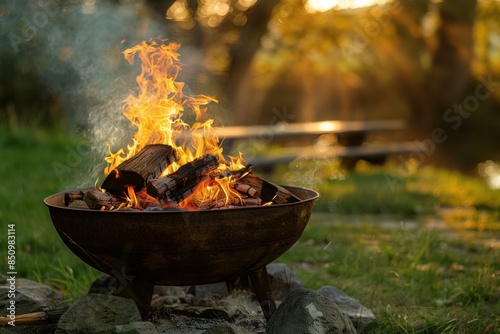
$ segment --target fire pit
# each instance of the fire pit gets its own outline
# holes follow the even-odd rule
[[[69,249],[88,265],[113,276],[121,275],[126,286],[123,295],[135,299],[143,317],[147,317],[154,285],[189,285],[228,281],[247,274],[267,319],[275,308],[265,266],[288,250],[300,237],[311,215],[313,202],[319,195],[314,191],[301,188],[285,187],[301,200],[297,202],[270,206],[236,208],[221,210],[204,210],[185,212],[131,212],[90,210],[65,207],[63,192],[47,197],[44,202],[48,206],[53,223],[60,236]]]
[[[78,257],[91,266],[116,278],[123,286],[117,294],[134,299],[143,317],[147,318],[154,285],[192,285],[234,280],[241,276],[248,276],[266,318],[270,317],[275,307],[265,266],[289,249],[300,237],[311,215],[313,201],[319,196],[315,191],[294,187],[283,187],[259,178],[242,157],[228,157],[223,154],[221,144],[212,127],[214,120],[208,117],[206,105],[216,99],[204,95],[185,96],[182,91],[184,83],[175,81],[180,70],[177,51],[179,44],[162,45],[154,42],[144,42],[123,52],[126,58],[131,64],[136,57],[142,60],[141,73],[136,80],[139,87],[123,102],[123,113],[137,129],[132,144],[113,153],[109,146],[108,166],[105,170],[106,178],[100,187],[73,190],[53,195],[45,199],[55,228],[64,242]],[[69,205],[74,201],[82,201],[85,206],[78,208]]]

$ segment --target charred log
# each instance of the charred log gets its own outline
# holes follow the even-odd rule
[[[200,182],[207,178],[206,176],[200,176],[189,180],[185,183],[181,183],[172,189],[167,190],[161,197],[161,201],[165,204],[177,204],[181,202],[194,192],[195,188],[199,185]]]
[[[175,172],[164,177],[150,180],[147,184],[147,193],[151,196],[164,200],[169,198],[177,202],[183,199],[185,193],[193,189],[200,182],[204,179],[205,175],[214,170],[218,167],[218,157],[213,155],[207,154],[203,156],[183,165]]]
[[[147,182],[155,178],[159,177],[166,167],[178,159],[177,152],[170,145],[157,144],[146,146],[134,156],[117,166],[105,179],[101,187],[107,191],[119,196],[127,190],[126,186],[134,186],[134,190],[137,192],[146,186]]]
[[[84,195],[83,191],[80,191],[76,192],[69,192],[64,194],[64,202],[65,206],[67,206],[71,204],[73,202],[79,200],[83,200]]]
[[[120,207],[120,205],[125,204],[125,202],[123,199],[113,195],[113,194],[96,190],[91,190],[84,193],[83,199],[87,205],[90,209],[98,209],[96,210],[103,209],[108,210]]]

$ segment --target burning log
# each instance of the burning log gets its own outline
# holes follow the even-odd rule
[[[222,195],[218,198],[210,201],[200,203],[195,200],[193,204],[198,209],[204,210],[211,209],[216,209],[226,207],[235,207],[242,206],[243,204],[241,199],[236,197],[231,196],[228,198],[221,194]]]
[[[157,144],[145,146],[141,151],[131,158],[123,162],[114,169],[105,179],[101,187],[116,195],[121,195],[127,190],[126,186],[134,186],[134,190],[138,191],[145,187],[148,181],[158,177],[168,165],[172,163],[178,159],[177,151],[168,145]]]
[[[167,190],[164,194],[160,196],[160,200],[164,203],[172,204],[172,203],[176,204],[181,202],[194,192],[194,190],[200,182],[207,178],[206,176],[202,176],[192,179],[188,180],[185,184],[181,182],[177,184],[174,188]]]
[[[211,179],[219,178],[223,178],[232,176],[234,179],[238,179],[251,172],[252,168],[251,164],[248,165],[238,170],[229,170],[229,169],[223,172],[217,170],[210,174]]]
[[[147,193],[145,187],[144,189],[137,193],[136,194],[136,198],[138,207],[145,209],[151,207],[155,208],[153,207],[161,208],[161,205],[158,199],[150,196]]]
[[[207,197],[193,198],[183,206],[189,210],[204,209],[217,209],[238,206],[254,206],[289,203],[300,200],[284,188],[262,179],[251,172],[251,165],[238,170],[219,170],[220,165],[218,156],[207,154],[183,165],[175,172],[166,176],[158,178],[152,178],[166,168],[166,164],[173,161],[160,157],[165,155],[156,152],[165,152],[165,148],[168,148],[168,157],[175,157],[175,152],[169,145],[149,145],[145,149],[144,157],[132,158],[119,165],[114,172],[115,178],[108,177],[105,182],[113,182],[118,185],[129,171],[150,171],[141,175],[141,182],[146,182],[146,187],[136,192],[134,188],[141,185],[129,185],[122,183],[125,190],[120,195],[116,194],[116,186],[114,192],[105,192],[97,190],[82,192],[66,193],[64,199],[66,204],[82,199],[90,209],[95,209],[133,211],[138,210],[144,210],[150,206],[152,211],[175,207],[195,192],[202,181],[208,180],[209,184],[222,187]],[[139,168],[134,167],[135,164],[147,164],[149,160],[156,163],[157,169],[143,167]],[[224,191],[224,185],[230,187]],[[158,167],[159,160],[163,164]],[[150,157],[155,154],[155,159]]]
[[[188,196],[196,186],[198,184],[206,177],[205,175],[218,167],[218,156],[207,154],[182,166],[175,172],[162,178],[153,179],[147,183],[147,193],[151,196],[164,200],[169,198],[176,202],[178,202]]]
[[[87,205],[90,209],[96,209],[98,210],[103,208],[109,210],[112,208],[118,208],[120,205],[125,203],[124,200],[109,193],[96,190],[91,190],[84,193],[83,199]]]

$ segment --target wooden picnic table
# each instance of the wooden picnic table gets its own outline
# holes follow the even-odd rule
[[[330,121],[309,122],[297,123],[279,123],[270,125],[232,126],[215,128],[215,132],[219,138],[228,141],[262,137],[263,136],[275,138],[294,137],[317,136],[325,134],[334,134],[338,135],[339,143],[345,146],[350,146],[362,144],[368,132],[404,130],[406,126],[404,121],[400,120],[384,120],[362,121],[344,121],[332,120]]]
[[[246,140],[250,145],[252,140],[265,139],[266,144],[278,139],[309,137],[316,137],[329,134],[336,135],[337,143],[329,147],[319,149],[306,140],[308,146],[285,148],[277,153],[254,157],[249,161],[255,168],[270,171],[278,164],[289,163],[298,159],[308,160],[317,159],[327,159],[338,158],[342,159],[342,167],[346,169],[352,169],[358,160],[364,160],[376,164],[384,164],[389,155],[404,154],[413,152],[418,149],[418,142],[366,143],[367,134],[375,132],[401,131],[406,129],[406,122],[398,119],[390,120],[348,121],[331,120],[327,121],[292,123],[279,123],[271,125],[231,126],[213,128],[215,133],[223,144],[224,152],[229,152],[236,141]]]

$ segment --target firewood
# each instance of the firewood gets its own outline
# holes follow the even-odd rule
[[[78,191],[76,192],[68,192],[64,194],[64,202],[65,206],[67,206],[71,204],[73,202],[79,200],[83,200],[84,193],[82,192],[84,191]]]
[[[256,190],[254,196],[261,198],[263,202],[271,202],[275,204],[281,204],[295,202],[300,200],[287,190],[280,186],[260,178],[253,173],[249,173],[240,179],[237,183],[249,185],[252,188]]]
[[[155,178],[159,177],[166,167],[178,159],[177,151],[169,145],[158,144],[146,145],[143,149],[131,158],[123,162],[114,169],[105,179],[101,187],[107,191],[119,196],[126,192],[128,186],[134,186],[134,190],[137,192],[146,186],[147,182]]]
[[[130,212],[136,212],[141,211],[141,210],[130,207],[125,207],[117,209],[117,211]]]
[[[276,197],[274,198],[273,202],[277,204],[292,203],[300,201],[300,199],[294,195],[289,191],[283,187],[275,184],[272,184],[277,187]]]
[[[248,184],[241,183],[237,182],[236,181],[233,185],[233,188],[242,193],[250,196],[251,197],[255,197],[257,192],[257,190]]]
[[[221,191],[216,198],[214,198],[208,201],[202,201],[198,199],[194,198],[191,202],[195,209],[205,210],[209,209],[218,208],[225,206],[241,206],[243,200],[240,198],[231,194],[230,193],[229,198],[226,198],[226,194]]]
[[[162,199],[172,197],[173,200],[178,201],[186,191],[195,187],[202,180],[204,175],[207,174],[218,167],[218,157],[213,155],[207,154],[203,156],[185,164],[172,174],[159,178],[150,180],[147,184],[147,193],[151,196]]]
[[[160,207],[160,203],[158,199],[151,196],[147,194],[146,189],[145,187],[144,189],[136,193],[135,192],[135,196],[137,201],[137,206],[142,209],[145,209],[149,207]]]
[[[35,325],[50,324],[57,323],[60,318],[67,310],[67,308],[61,308],[59,309],[53,309],[42,311],[24,314],[16,314],[15,321],[15,325]],[[12,319],[9,317],[0,317],[0,327],[8,326]]]
[[[275,200],[277,196],[278,190],[277,186],[271,183],[263,181],[262,179],[262,185],[260,195],[259,197],[265,202],[269,202],[276,203]]]
[[[251,173],[252,169],[252,165],[250,164],[248,164],[248,165],[238,170],[236,170],[232,171],[233,176],[237,179],[241,178],[250,173]]]
[[[198,185],[202,181],[208,177],[204,176],[201,176],[196,178],[188,180],[186,184],[180,184],[176,187],[168,190],[160,197],[160,201],[164,204],[170,204],[174,203],[176,204],[181,202],[194,192],[194,190]]]
[[[221,194],[217,200],[215,206],[218,207],[222,207],[230,205],[231,206],[239,206],[243,205],[243,201],[241,198],[231,195],[230,194],[228,198],[226,198],[226,196]]]
[[[98,210],[103,208],[106,210],[113,208],[119,208],[120,204],[125,203],[124,199],[117,197],[110,193],[99,191],[101,190],[91,190],[84,193],[83,199],[87,205],[91,209],[96,209]]]
[[[258,198],[245,198],[244,201],[245,205],[248,206],[258,206],[262,205],[262,199]]]
[[[214,179],[217,178],[221,178],[228,177],[232,176],[234,180],[237,180],[242,177],[251,172],[252,168],[251,164],[248,165],[238,170],[230,170],[228,169],[223,172],[221,172],[217,170],[210,174],[210,177]]]
[[[262,190],[263,184],[263,180],[254,174],[253,173],[249,173],[243,177],[238,180],[238,183],[247,185],[252,188],[256,190],[254,196],[260,197]]]

